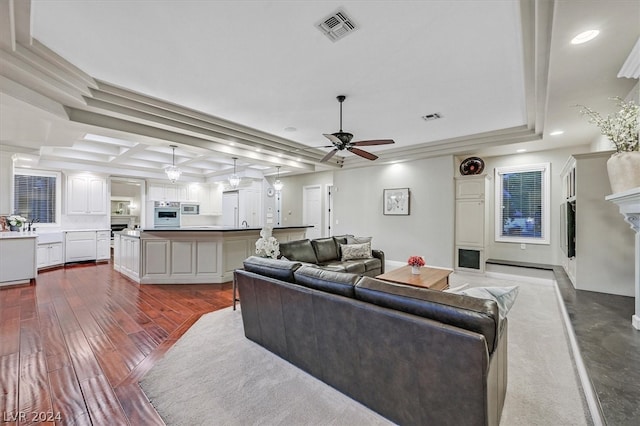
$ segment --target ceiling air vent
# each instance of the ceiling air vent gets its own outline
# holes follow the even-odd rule
[[[433,114],[429,114],[422,116],[422,119],[426,121],[430,121],[442,118],[442,115],[439,113],[431,113]]]
[[[341,9],[338,10],[321,20],[316,26],[319,30],[333,42],[334,42],[344,37],[350,33],[358,29],[357,24]]]

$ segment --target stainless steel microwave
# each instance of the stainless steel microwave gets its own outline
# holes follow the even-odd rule
[[[193,203],[181,203],[181,214],[184,215],[198,215],[200,210],[200,208],[199,204]]]

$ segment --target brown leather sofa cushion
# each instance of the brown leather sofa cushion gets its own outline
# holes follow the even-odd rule
[[[427,318],[484,335],[489,353],[493,353],[498,342],[499,332],[499,316],[498,307],[495,301],[475,298],[416,287],[397,284],[368,277],[363,277],[355,286],[355,295],[356,299]]]
[[[299,240],[286,242],[281,242],[279,245],[280,254],[291,261],[297,261],[316,264],[318,261],[314,250],[310,240],[308,239]]]
[[[338,252],[335,241],[332,237],[327,238],[315,239],[311,241],[312,246],[315,252],[316,257],[318,262],[321,263],[329,261],[338,259]]]
[[[311,266],[303,266],[294,272],[295,282],[300,285],[311,288],[352,298],[354,297],[354,287],[360,276],[356,274],[337,272],[326,270]]]
[[[251,256],[243,261],[243,265],[245,270],[276,279],[278,279],[292,283],[295,282],[294,273],[301,265],[299,262],[279,260],[254,256]]]

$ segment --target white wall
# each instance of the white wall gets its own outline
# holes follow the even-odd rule
[[[566,149],[528,153],[513,155],[485,158],[485,171],[490,177],[490,188],[487,200],[489,207],[489,240],[487,246],[487,259],[494,259],[560,265],[562,252],[560,248],[560,205],[563,201],[562,184],[560,174],[570,155],[589,151],[587,145]],[[495,242],[495,183],[494,168],[499,167],[542,163],[551,162],[551,179],[550,244],[526,244],[526,249],[520,249],[520,243]]]
[[[453,156],[445,156],[389,165],[382,165],[334,172],[334,235],[347,234],[373,237],[373,247],[384,251],[387,260],[404,262],[412,255],[423,255],[429,266],[453,268],[454,203]],[[410,216],[393,216],[383,215],[383,189],[409,187],[410,193]]]
[[[13,213],[13,206],[11,206],[12,178],[13,168],[12,153],[0,150],[0,216],[5,216]]]

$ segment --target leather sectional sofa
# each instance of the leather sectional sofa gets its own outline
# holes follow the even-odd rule
[[[313,264],[323,269],[340,272],[346,272],[369,276],[373,277],[384,273],[384,253],[380,250],[371,250],[372,258],[366,258],[347,260],[342,260],[341,244],[347,244],[347,238],[352,236],[344,235],[310,240],[306,239],[280,243],[279,248],[281,256],[291,261],[297,261],[308,264]]]
[[[507,384],[507,319],[500,320],[496,302],[467,296],[395,284],[356,274],[330,271],[289,261],[250,257],[244,261],[244,268],[234,271],[241,302],[241,313],[246,337],[392,421],[404,425],[499,425]]]

